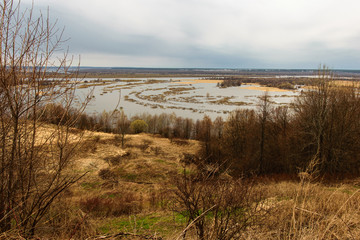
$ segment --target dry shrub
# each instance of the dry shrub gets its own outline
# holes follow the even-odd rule
[[[80,149],[83,153],[89,153],[87,152],[95,153],[97,149],[98,146],[96,146],[100,143],[101,137],[98,135],[93,135],[95,136],[90,136],[92,137],[84,141],[83,142]]]
[[[122,158],[125,160],[126,159],[134,159],[138,157],[138,154],[135,152],[127,149],[126,153],[123,155],[122,154]],[[136,147],[132,145],[131,144],[130,148]]]
[[[115,146],[120,146],[122,141],[122,139],[120,135],[116,134],[114,136],[113,142]]]
[[[145,152],[150,146],[153,142],[152,140],[148,139],[143,139],[141,143],[139,144],[131,144],[129,143],[125,144],[125,148],[137,148],[141,150],[143,152]]]
[[[132,192],[125,191],[123,192],[119,192],[109,193],[102,196],[96,196],[80,200],[80,208],[85,212],[93,215],[97,217],[106,217],[115,216],[115,217],[123,215],[129,215],[139,213],[143,208],[143,199]]]
[[[171,198],[168,196],[171,196],[172,193],[168,190],[162,190],[160,191],[154,191],[150,193],[149,198],[150,205],[151,209],[156,210],[154,209],[168,210],[171,204]]]
[[[76,135],[77,135],[81,134],[84,130],[76,128],[70,128],[69,131],[69,133]]]
[[[130,151],[126,151],[125,153],[112,156],[108,156],[104,158],[104,162],[105,161],[111,166],[117,166],[121,164],[124,160],[133,158],[137,157],[135,156],[137,155]]]
[[[99,143],[101,139],[101,136],[97,135],[95,135],[94,137],[93,135],[92,141],[95,143]]]
[[[41,236],[41,239],[84,239],[96,234],[96,228],[87,214],[77,208],[71,198],[61,198],[55,202],[54,202],[50,209],[48,214],[46,214],[42,222],[39,226],[38,230],[37,235]]]
[[[104,180],[111,180],[115,181],[116,179],[116,175],[111,169],[107,168],[105,169],[101,169],[98,174],[99,177]]]
[[[125,144],[125,148],[134,148],[137,146],[135,144],[127,143]]]
[[[151,140],[147,139],[143,139],[141,144],[137,146],[139,147],[138,148],[144,152],[145,150],[149,148],[149,146],[154,142]]]
[[[181,157],[180,162],[186,165],[194,164],[198,162],[198,158],[195,154],[185,153],[184,151],[182,158]]]
[[[157,146],[153,147],[151,147],[150,150],[157,156],[163,153],[163,151],[161,147]]]
[[[188,140],[178,139],[173,139],[172,142],[177,145],[180,146],[182,146],[189,145],[189,141]]]
[[[115,156],[109,156],[104,158],[105,161],[110,165],[118,165],[120,164],[123,157],[122,155],[117,155]]]
[[[0,240],[13,240],[26,239],[22,237],[21,236],[21,231],[17,229],[11,229],[13,230],[9,230],[6,232],[0,233]]]
[[[236,239],[241,238],[243,232],[252,227],[259,226],[264,220],[270,208],[264,200],[260,192],[255,191],[253,182],[240,179],[236,180],[226,176],[212,175],[204,176],[197,174],[188,173],[184,170],[184,174],[174,179],[176,189],[174,192],[176,205],[175,210],[187,218],[188,220],[187,226],[181,234],[184,238],[188,231],[194,228],[197,239]]]

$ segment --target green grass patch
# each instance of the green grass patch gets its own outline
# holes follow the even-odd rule
[[[178,173],[180,174],[184,174],[184,170],[185,172],[185,174],[188,175],[196,173],[195,172],[193,169],[187,168],[184,169],[183,167],[179,167],[178,169]]]
[[[81,187],[86,190],[92,190],[96,189],[100,186],[100,182],[84,182],[80,184]]]
[[[122,168],[119,168],[118,171],[119,176],[123,179],[127,181],[133,181],[137,180],[138,176],[137,174],[127,172],[127,171]]]
[[[171,212],[167,212],[165,213],[155,213],[144,215],[135,215],[110,219],[105,219],[109,221],[99,227],[100,232],[106,234],[120,232],[135,232],[141,234],[157,233],[161,236],[166,236],[172,234],[177,231],[179,231],[185,227],[188,220],[180,214],[175,214]]]

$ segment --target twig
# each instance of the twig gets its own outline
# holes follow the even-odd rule
[[[85,240],[95,240],[108,239],[112,239],[118,237],[126,236],[139,237],[144,239],[153,240],[162,240],[162,237],[158,237],[150,235],[145,235],[130,233],[120,232],[120,233],[109,235],[98,236],[96,237],[88,238]]]
[[[181,233],[176,239],[177,240],[178,240],[192,227],[195,223],[197,221],[201,218],[208,212],[210,211],[218,205],[215,205],[205,211],[200,215],[193,220]]]
[[[71,240],[81,226],[84,222],[88,214],[86,214],[88,213],[84,214],[80,222],[76,225],[71,234],[69,240]]]

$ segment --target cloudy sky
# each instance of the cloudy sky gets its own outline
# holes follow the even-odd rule
[[[322,63],[334,69],[360,69],[360,1],[354,0],[188,0],[34,0],[35,10],[50,8],[50,18],[58,21],[58,26],[65,26],[65,36],[71,38],[67,42],[71,54],[81,57],[81,66],[132,67],[206,67],[229,68],[316,68]],[[32,0],[21,0],[24,5],[30,5]]]

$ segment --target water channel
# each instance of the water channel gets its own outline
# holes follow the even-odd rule
[[[174,113],[178,116],[196,119],[202,119],[205,113],[213,119],[219,116],[226,118],[228,113],[238,108],[247,108],[254,109],[258,107],[260,96],[264,95],[266,89],[271,98],[273,106],[285,105],[291,103],[295,96],[299,95],[301,90],[290,91],[286,90],[271,88],[264,88],[255,84],[244,84],[239,87],[219,88],[216,83],[219,81],[193,78],[154,78],[150,79],[144,78],[99,79],[83,79],[83,82],[78,87],[76,95],[82,98],[91,90],[93,91],[93,96],[91,101],[86,110],[89,113],[100,113],[103,111],[110,111],[121,108],[129,117],[143,113],[157,114],[166,113]]]

